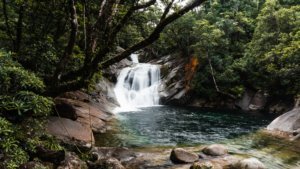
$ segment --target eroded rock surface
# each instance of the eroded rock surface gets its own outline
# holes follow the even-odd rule
[[[234,167],[237,169],[264,169],[266,168],[264,164],[257,159],[255,158],[247,158],[249,159],[244,159],[239,161]]]
[[[213,144],[211,145],[210,145],[204,148],[204,149],[201,151],[207,155],[216,156],[220,156],[224,155],[228,153],[228,149],[224,146],[219,144]]]
[[[113,115],[111,111],[115,105],[107,100],[106,96],[96,95],[89,95],[81,91],[76,91],[72,92],[67,92],[54,99],[55,100],[57,116],[48,118],[47,131],[58,138],[67,143],[73,144],[73,141],[81,145],[86,146],[91,146],[95,142],[94,139],[93,133],[101,133],[106,131],[106,123],[112,119]]]
[[[191,169],[215,169],[216,168],[211,162],[207,161],[205,162],[197,162],[193,164],[190,168]]]
[[[55,117],[49,117],[47,125],[47,131],[51,134],[55,136],[59,139],[67,143],[69,143],[73,144],[73,142],[81,144],[89,144],[89,146],[94,143],[94,139],[92,131],[90,127],[85,126],[79,122],[71,120],[71,119]]]
[[[175,163],[191,163],[197,161],[199,158],[197,154],[192,152],[189,152],[181,148],[176,148],[172,150],[170,157],[171,161]]]

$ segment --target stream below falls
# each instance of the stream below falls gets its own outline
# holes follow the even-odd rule
[[[120,112],[116,114],[116,120],[111,125],[111,130],[104,134],[95,135],[97,146],[110,146],[119,147],[123,146],[135,149],[148,149],[161,147],[161,149],[176,147],[194,147],[211,144],[218,143],[226,145],[229,149],[229,153],[251,157],[255,157],[262,161],[269,169],[292,169],[300,167],[300,146],[299,144],[280,139],[277,139],[262,132],[259,130],[264,128],[271,122],[272,118],[265,116],[231,111],[202,109],[196,108],[161,106],[142,108],[138,111]]]

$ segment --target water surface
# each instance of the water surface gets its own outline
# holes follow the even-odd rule
[[[139,111],[127,112],[123,112],[116,114],[117,121],[112,124],[113,130],[104,134],[96,136],[96,144],[99,146],[124,146],[134,148],[164,147],[185,146],[195,146],[219,143],[227,145],[231,153],[246,156],[259,158],[263,162],[271,169],[284,169],[293,168],[293,166],[300,166],[300,144],[289,143],[285,140],[276,139],[261,133],[259,130],[266,127],[272,120],[270,117],[261,115],[230,111],[220,110],[215,110],[192,108],[184,108],[176,107],[162,106],[160,107],[143,108]]]

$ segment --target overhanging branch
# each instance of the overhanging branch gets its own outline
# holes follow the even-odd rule
[[[118,62],[127,57],[132,53],[133,53],[149,45],[159,38],[160,33],[163,31],[166,26],[172,22],[188,12],[198,6],[202,4],[205,0],[194,0],[194,1],[187,5],[181,9],[179,11],[175,12],[164,19],[160,22],[149,36],[145,39],[136,44],[131,47],[130,47],[123,52],[112,58],[105,61],[101,63],[99,69],[101,68],[104,69],[117,62]]]

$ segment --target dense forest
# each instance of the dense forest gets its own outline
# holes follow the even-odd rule
[[[65,92],[81,89],[92,90],[102,76],[103,70],[127,57],[132,53],[142,50],[149,53],[148,57],[159,57],[171,54],[181,57],[197,57],[200,65],[193,80],[193,89],[197,95],[211,98],[218,97],[218,91],[234,97],[240,97],[247,88],[264,91],[269,97],[291,100],[300,95],[300,5],[298,0],[197,0],[186,3],[173,0],[150,1],[128,0],[94,0],[90,1],[82,0],[55,0],[45,1],[23,0],[3,0],[0,4],[0,153],[0,168],[16,168],[30,160],[37,148],[42,146],[54,150],[64,149],[52,136],[45,134],[43,125],[48,115],[55,114],[53,98]],[[123,47],[124,51],[118,52],[117,47]]]

